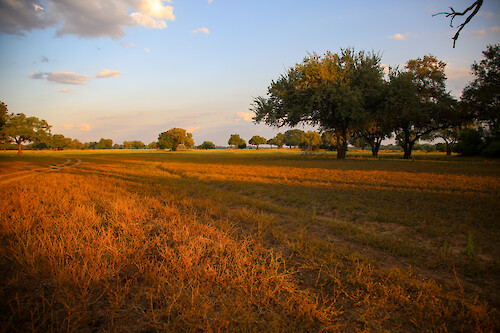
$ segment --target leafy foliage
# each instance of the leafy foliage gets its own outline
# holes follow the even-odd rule
[[[229,145],[233,145],[234,147],[235,148],[240,146],[245,145],[245,149],[246,147],[246,141],[242,139],[239,135],[240,134],[232,134],[229,139],[228,142]]]
[[[181,128],[173,128],[169,130],[160,134],[158,138],[158,149],[170,149],[173,151],[177,151],[178,147],[182,144],[187,148],[191,148],[194,144],[191,133],[186,133],[186,130]]]
[[[259,146],[259,145],[266,144],[267,142],[267,141],[264,137],[260,136],[254,136],[249,140],[249,144],[254,145],[257,147],[258,150]]]
[[[294,126],[301,124],[318,125],[323,130],[334,130],[337,136],[338,148],[338,158],[345,158],[349,133],[357,127],[365,122],[370,102],[371,91],[382,83],[382,70],[380,64],[380,57],[374,53],[356,52],[351,49],[343,49],[337,55],[327,51],[322,57],[312,53],[301,62],[291,68],[276,81],[272,82],[268,89],[268,98],[260,97],[254,98],[253,109],[255,116],[253,120],[275,126]]]
[[[197,147],[200,149],[215,149],[216,147],[214,143],[210,141],[205,141],[199,146]]]
[[[41,136],[49,134],[50,127],[45,120],[41,120],[35,117],[26,117],[23,113],[11,114],[3,128],[3,135],[11,142],[15,142],[18,146],[18,155],[22,154],[21,146],[23,143],[30,142]]]

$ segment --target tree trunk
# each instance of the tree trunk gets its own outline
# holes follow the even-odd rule
[[[410,159],[411,157],[412,149],[414,144],[414,140],[413,143],[410,139],[410,133],[407,131],[405,131],[404,134],[404,139],[403,146],[404,154],[403,159]]]
[[[348,145],[347,140],[347,133],[344,129],[341,133],[337,132],[337,159],[344,159],[346,158],[347,146]]]
[[[452,153],[452,145],[447,143],[446,144],[446,155],[450,156]]]
[[[378,154],[381,144],[382,140],[380,139],[375,139],[372,145],[371,144],[372,157],[377,158],[378,158]]]
[[[21,142],[20,140],[18,143],[18,155],[22,155]]]

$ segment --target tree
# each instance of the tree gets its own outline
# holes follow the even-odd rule
[[[158,142],[154,141],[152,142],[149,144],[148,144],[147,148],[150,149],[157,149],[157,143]]]
[[[18,155],[22,155],[21,145],[26,142],[31,142],[42,135],[46,135],[49,131],[50,127],[45,120],[41,120],[35,117],[26,117],[23,113],[19,113],[10,115],[9,118],[4,127],[4,134],[10,142],[15,142],[18,147]]]
[[[463,91],[461,99],[462,105],[466,108],[466,113],[469,119],[478,121],[486,125],[486,135],[493,138],[498,138],[500,133],[499,119],[500,117],[500,44],[486,46],[487,50],[483,52],[484,57],[479,63],[475,62],[472,66],[472,72],[475,78]]]
[[[291,68],[276,81],[272,82],[268,89],[268,98],[258,97],[254,99],[252,110],[255,112],[254,121],[258,123],[262,121],[269,125],[280,127],[285,126],[295,126],[299,124],[319,125],[322,131],[332,130],[336,133],[338,145],[337,158],[344,159],[346,155],[349,134],[366,120],[368,107],[367,92],[377,86],[384,78],[379,56],[373,53],[355,52],[351,49],[342,49],[338,55],[327,51],[322,57],[315,54],[309,55],[300,63]]]
[[[123,144],[123,148],[128,149],[141,149],[145,147],[145,144],[141,141],[135,140],[133,141],[124,141]]]
[[[169,130],[160,134],[158,138],[158,148],[163,149],[171,149],[171,151],[176,151],[180,145],[184,145],[187,148],[191,148],[194,144],[191,133],[187,133],[185,129],[179,128],[173,128]]]
[[[309,131],[305,133],[302,136],[300,144],[301,148],[304,150],[304,154],[308,154],[309,153],[313,150],[317,150],[319,147],[323,142],[321,136],[318,132],[314,131]]]
[[[291,129],[293,130],[289,130],[284,133],[284,144],[290,147],[298,146],[300,143],[305,132],[301,130],[297,129]]]
[[[240,134],[232,134],[229,139],[228,142],[229,145],[233,145],[235,150],[238,146],[245,144],[245,148],[246,146],[246,141],[242,139],[239,135]]]
[[[455,48],[455,45],[461,31],[470,21],[478,12],[483,4],[483,0],[476,0],[467,8],[462,12],[458,12],[453,9],[453,7],[450,7],[451,12],[442,12],[432,15],[435,16],[440,15],[444,15],[447,17],[451,17],[450,23],[450,27],[453,27],[453,20],[458,16],[465,16],[469,11],[470,13],[469,15],[463,23],[459,25],[456,33],[452,39],[453,41],[453,48]]]
[[[69,148],[71,144],[72,140],[69,138],[64,137],[64,135],[58,134],[54,134],[51,139],[50,142],[50,147],[57,150],[62,150],[65,148]]]
[[[197,147],[200,149],[215,149],[216,147],[214,143],[209,141],[205,141],[199,146]]]
[[[111,139],[107,139],[101,138],[99,142],[95,144],[94,148],[91,149],[112,149],[113,147],[113,142]]]
[[[445,90],[445,83],[446,77],[444,73],[445,63],[437,60],[433,55],[427,55],[422,58],[408,61],[405,70],[391,69],[389,75],[389,83],[386,95],[386,109],[393,122],[397,141],[404,151],[404,159],[409,159],[414,145],[423,137],[439,129],[445,128],[458,121],[458,114],[455,107],[455,102]]]
[[[278,148],[278,149],[282,148],[285,143],[285,134],[281,133],[277,133],[276,136],[268,140],[267,143],[268,144],[272,146],[272,145],[276,145]]]
[[[322,146],[324,149],[331,150],[337,150],[337,139],[336,135],[334,131],[324,131],[321,135],[322,142]]]
[[[8,109],[6,104],[0,101],[0,143],[5,143],[3,142],[8,140],[7,136],[5,132],[5,127],[7,123],[9,118]]]
[[[257,151],[259,147],[259,145],[268,143],[267,142],[267,141],[264,137],[260,136],[254,136],[249,140],[249,144],[254,145],[257,147]]]
[[[460,132],[460,128],[459,126],[455,126],[453,127],[440,129],[432,134],[431,139],[439,138],[445,141],[445,149],[446,155],[451,155],[454,148],[454,147],[458,141]]]

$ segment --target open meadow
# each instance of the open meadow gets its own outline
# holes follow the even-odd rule
[[[499,330],[500,279],[500,161],[449,157],[442,154],[416,154],[413,160],[401,160],[401,154],[382,153],[379,160],[368,158],[368,154],[349,154],[347,160],[338,160],[328,152],[304,157],[298,150],[233,150],[165,152],[147,150],[27,152],[20,158],[13,152],[0,152],[0,246],[0,331],[136,332],[147,331],[410,331],[494,332]]]

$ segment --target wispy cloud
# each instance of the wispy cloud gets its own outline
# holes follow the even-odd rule
[[[252,118],[256,115],[252,112],[237,112],[235,117],[235,121],[238,122],[242,121],[248,122],[252,121]]]
[[[150,53],[150,49],[148,48],[146,48],[144,49],[146,53]]]
[[[477,38],[483,38],[488,35],[496,34],[500,34],[500,26],[494,26],[487,29],[480,30],[476,31],[473,32],[473,35]]]
[[[208,28],[204,27],[200,28],[199,28],[192,30],[192,33],[197,34],[210,34],[210,32]]]
[[[90,38],[109,37],[115,39],[125,36],[125,27],[142,26],[147,28],[162,29],[166,27],[166,22],[175,20],[172,6],[164,4],[165,0],[116,0],[112,1],[92,0],[81,1],[61,0],[47,0],[43,2],[22,0],[8,0],[1,2],[0,21],[0,31],[5,33],[23,36],[26,31],[31,31],[35,29],[43,29],[54,26],[58,27],[56,31],[57,36],[72,34],[84,38]]]
[[[58,92],[72,94],[72,90],[69,88],[65,88],[63,89],[57,89],[56,91]]]
[[[213,1],[214,0],[208,0],[208,4],[211,4]]]
[[[28,75],[33,79],[44,80],[48,82],[56,84],[82,85],[86,84],[90,79],[95,78],[116,78],[121,75],[121,71],[113,71],[111,70],[103,69],[95,76],[90,76],[76,73],[72,72],[44,72],[36,71]]]
[[[120,45],[125,48],[131,48],[136,47],[136,44],[135,44],[131,42],[130,43],[122,42]]]
[[[90,131],[92,128],[90,124],[86,123],[80,123],[78,124],[63,124],[63,128],[69,130],[73,129],[77,129],[84,132]]]
[[[408,38],[412,36],[412,34],[410,33],[400,34],[402,33],[396,33],[390,36],[389,37],[389,38],[395,40],[399,40],[403,41],[408,39]]]
[[[115,78],[119,77],[122,73],[121,71],[113,70],[102,69],[95,77],[96,78]]]
[[[193,126],[189,127],[186,127],[186,132],[190,133],[194,133],[200,129],[202,127],[198,126]]]

